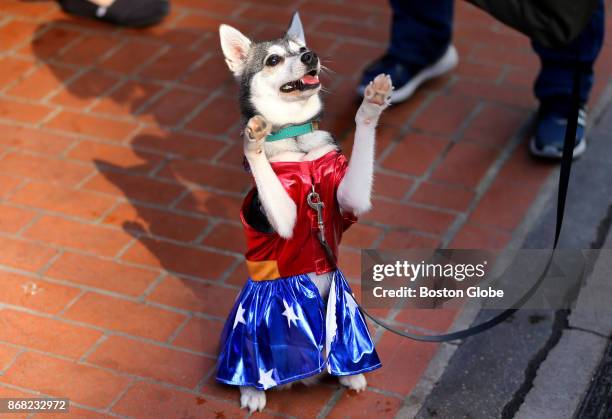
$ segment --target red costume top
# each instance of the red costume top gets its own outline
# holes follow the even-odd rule
[[[325,251],[318,239],[317,212],[307,204],[307,196],[312,190],[312,184],[324,205],[323,213],[325,228],[325,236],[337,260],[337,251],[343,232],[356,221],[356,217],[349,213],[341,213],[336,197],[338,187],[345,174],[348,165],[346,157],[337,151],[332,151],[313,161],[287,162],[271,162],[271,166],[287,192],[296,204],[297,215],[292,237],[288,240],[281,237],[275,232],[267,233],[258,231],[248,224],[245,216],[255,192],[255,187],[247,195],[242,206],[241,217],[247,241],[246,263],[252,280],[268,280],[314,272],[321,274],[336,269],[328,260]]]

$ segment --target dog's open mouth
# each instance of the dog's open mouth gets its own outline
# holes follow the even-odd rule
[[[304,75],[302,78],[286,83],[280,87],[280,91],[284,93],[289,93],[297,90],[302,91],[314,89],[318,87],[320,83],[318,75],[317,70],[312,70]]]

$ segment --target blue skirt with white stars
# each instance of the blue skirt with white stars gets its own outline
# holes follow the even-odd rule
[[[313,283],[306,274],[266,281],[254,281],[249,279],[237,299],[223,330],[216,379],[226,384],[255,387],[263,390],[320,373],[325,369],[332,375],[351,375],[379,368],[381,364],[372,341],[364,318],[353,299],[351,290],[341,271],[337,270],[332,273],[333,277],[327,301],[325,303]]]

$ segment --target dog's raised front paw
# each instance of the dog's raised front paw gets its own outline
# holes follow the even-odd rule
[[[266,137],[271,131],[271,125],[264,117],[257,115],[251,118],[250,118],[245,129],[244,151],[247,156],[254,154],[260,154],[263,150],[263,146]]]
[[[340,384],[348,388],[357,392],[360,392],[366,389],[367,385],[367,382],[363,374],[355,374],[357,375],[344,376],[340,376],[339,379]]]
[[[364,98],[355,118],[357,124],[371,125],[376,123],[381,113],[390,103],[390,98],[393,88],[390,76],[384,74],[380,74],[367,86],[364,92]]]
[[[368,101],[372,103],[380,106],[388,104],[393,88],[391,79],[389,75],[383,74],[379,74],[374,80],[369,83],[364,92],[364,98]]]
[[[249,387],[240,387],[240,391],[241,395],[240,400],[241,408],[248,409],[250,413],[257,411],[261,411],[265,408],[266,402],[266,398],[265,391],[259,390],[255,388]]]

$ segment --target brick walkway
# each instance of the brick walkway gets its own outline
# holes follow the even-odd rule
[[[309,41],[335,73],[323,81],[332,92],[327,98],[326,127],[349,149],[356,102],[353,92],[361,68],[384,50],[389,13],[384,1],[270,1],[266,7],[250,2],[175,0],[171,17],[161,26],[145,31],[124,30],[74,19],[60,13],[54,3],[1,0],[0,23],[0,397],[44,394],[69,397],[74,402],[73,417],[244,417],[237,405],[237,392],[213,383],[217,339],[224,319],[246,275],[241,256],[244,245],[237,215],[242,196],[251,182],[241,167],[236,89],[221,58],[216,29],[220,22],[229,22],[260,38],[279,35],[293,10],[300,6]],[[381,122],[374,210],[348,233],[342,249],[341,264],[351,278],[358,277],[360,247],[503,247],[508,243],[552,167],[530,160],[520,133],[535,106],[530,87],[538,64],[525,39],[461,1],[456,16],[456,43],[463,61],[453,74],[428,84],[410,102],[390,109]],[[358,395],[342,390],[331,380],[313,388],[271,393],[266,413],[305,417],[388,417],[399,409],[436,351],[436,345],[412,343],[378,331],[376,337],[385,368],[369,375],[370,389]],[[418,311],[399,314],[395,321],[420,330],[445,330],[455,313]],[[597,96],[612,67],[612,49],[608,43],[598,65]]]

